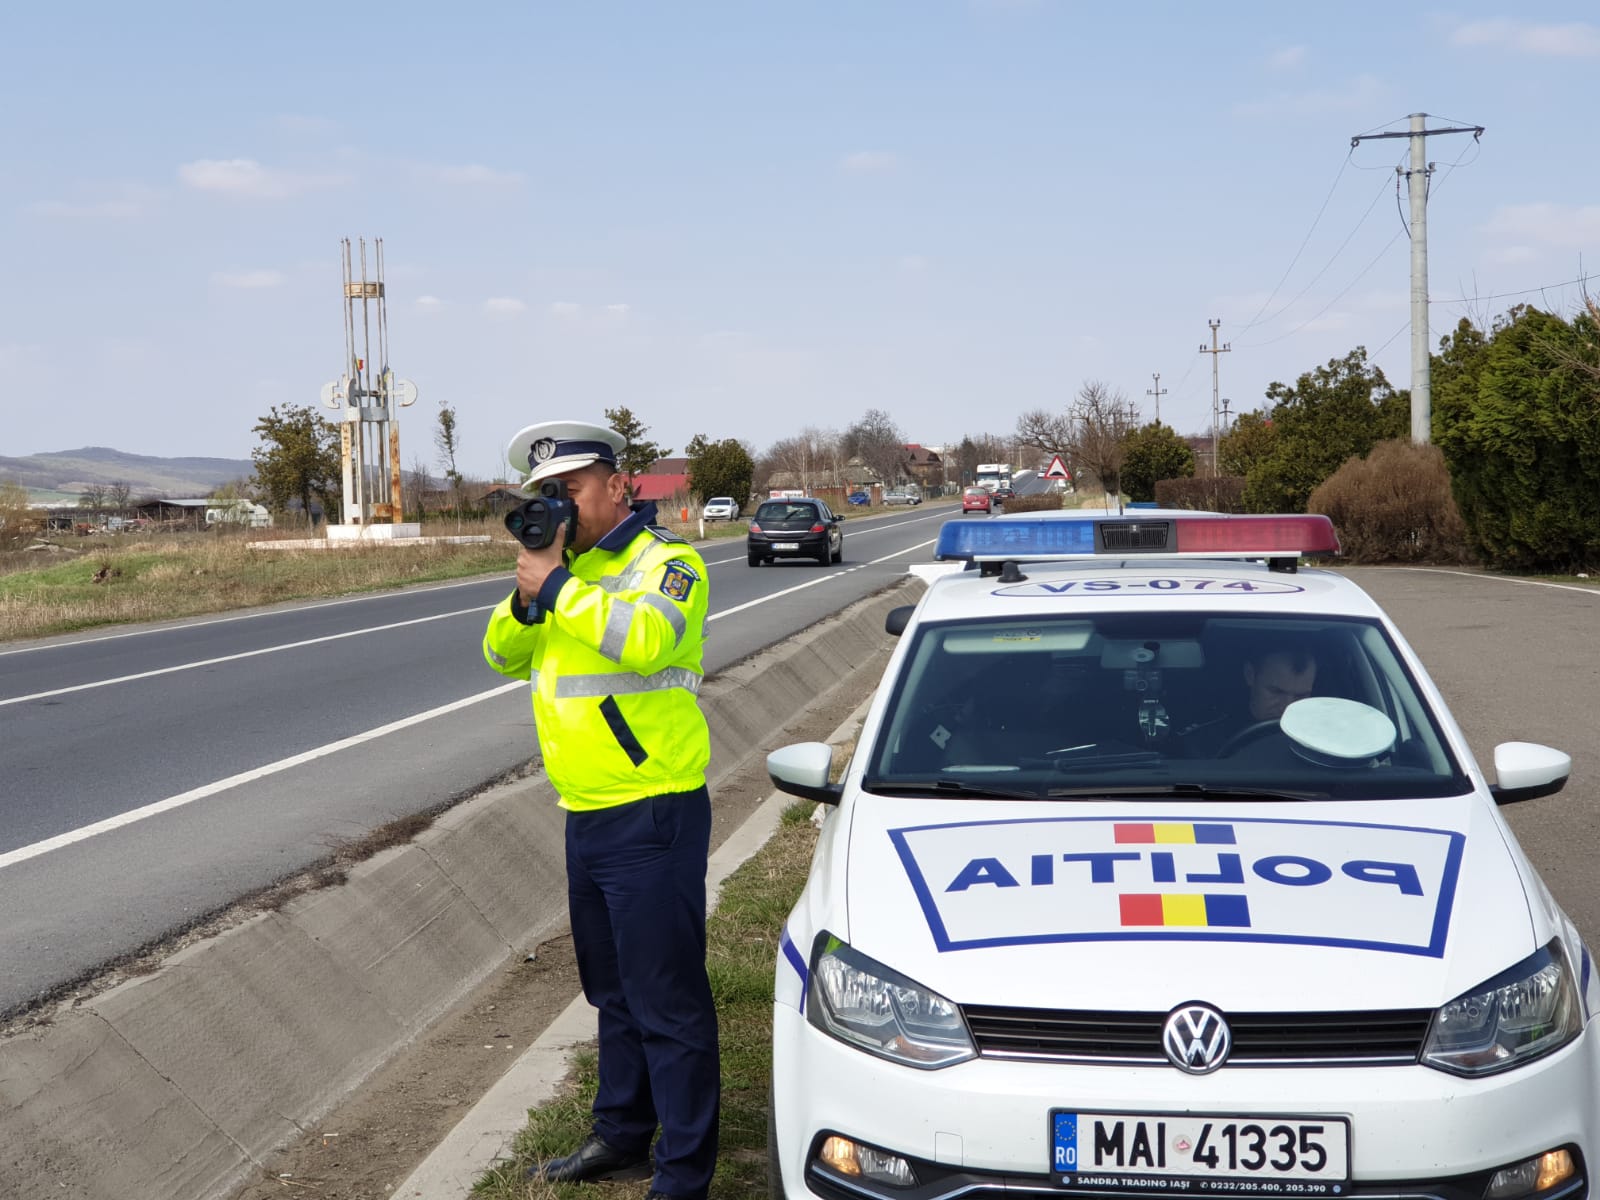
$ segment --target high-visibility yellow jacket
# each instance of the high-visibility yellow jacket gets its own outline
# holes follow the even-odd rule
[[[532,681],[532,705],[545,771],[567,810],[595,809],[703,786],[710,755],[708,726],[698,704],[709,584],[705,564],[692,546],[664,529],[653,528],[655,504],[644,503],[588,552],[564,555],[566,565],[551,572],[531,607],[524,609],[515,590],[490,616],[483,645],[486,661],[502,675]]]

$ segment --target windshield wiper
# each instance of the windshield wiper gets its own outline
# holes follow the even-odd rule
[[[876,795],[895,796],[932,794],[963,798],[986,799],[1017,799],[1033,801],[1043,799],[1043,794],[1035,790],[1014,789],[969,783],[950,779],[929,779],[889,784],[870,780],[864,781],[863,790]]]
[[[1328,793],[1251,788],[1231,787],[1184,783],[1182,784],[1130,786],[1088,786],[1069,788],[1049,788],[1047,794],[1050,798],[1083,797],[1123,797],[1264,801],[1308,801],[1329,799]]]

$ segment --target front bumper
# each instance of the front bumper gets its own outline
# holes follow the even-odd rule
[[[1557,1147],[1571,1148],[1580,1168],[1575,1183],[1540,1195],[1542,1200],[1585,1200],[1590,1190],[1587,1177],[1600,1136],[1600,1038],[1592,1027],[1564,1050],[1516,1071],[1468,1081],[1423,1067],[1311,1068],[1226,1068],[1209,1076],[1188,1076],[1174,1069],[976,1060],[938,1071],[914,1071],[855,1050],[817,1031],[795,1010],[779,1003],[774,1011],[774,1116],[786,1197],[933,1199],[1027,1194],[1084,1195],[1056,1185],[1049,1171],[1051,1108],[1139,1113],[1324,1114],[1349,1118],[1352,1187],[1345,1197],[1436,1196],[1444,1200],[1479,1200],[1493,1171]],[[905,1157],[918,1169],[918,1187],[900,1188],[832,1175],[812,1162],[823,1135],[832,1133]],[[1172,1196],[1184,1192],[1140,1189],[1139,1195]],[[1287,1185],[1258,1195],[1292,1196]],[[1123,1193],[1095,1193],[1102,1200]]]

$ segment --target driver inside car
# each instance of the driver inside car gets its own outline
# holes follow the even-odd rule
[[[1278,646],[1259,649],[1244,664],[1242,674],[1244,690],[1236,707],[1215,718],[1177,731],[1179,742],[1188,757],[1216,757],[1219,752],[1232,749],[1231,743],[1247,730],[1279,721],[1290,704],[1314,694],[1318,665],[1316,657],[1304,648]]]

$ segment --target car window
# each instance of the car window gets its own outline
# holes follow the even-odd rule
[[[817,520],[817,510],[813,503],[793,501],[773,501],[763,503],[759,508],[755,518],[758,524],[763,521],[776,522],[806,520]]]
[[[867,788],[944,779],[1056,797],[1124,789],[1257,790],[1357,799],[1455,795],[1470,789],[1427,704],[1381,625],[1367,620],[1162,613],[1146,612],[931,624],[917,630],[869,759]],[[1371,739],[1352,750],[1351,720]]]

